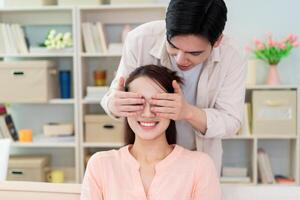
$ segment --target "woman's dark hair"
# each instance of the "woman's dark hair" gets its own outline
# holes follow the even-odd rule
[[[125,91],[129,91],[129,84],[134,80],[140,77],[146,77],[151,79],[154,81],[168,93],[174,93],[174,89],[172,85],[172,81],[175,80],[180,84],[183,84],[183,79],[178,76],[175,71],[171,71],[171,70],[165,67],[162,67],[154,65],[145,65],[147,66],[142,66],[136,69],[130,74],[125,83]],[[166,130],[166,137],[168,144],[176,144],[176,139],[177,131],[176,133],[175,121],[171,120],[169,125],[167,129]],[[135,135],[133,131],[129,125],[127,119],[125,119],[125,144],[133,144],[135,140]]]
[[[201,36],[207,39],[211,43],[212,47],[223,31],[227,20],[227,8],[225,2],[222,0],[171,0],[167,10],[166,19],[167,39],[169,40],[174,36],[190,34],[197,35]]]

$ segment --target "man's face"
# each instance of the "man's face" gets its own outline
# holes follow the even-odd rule
[[[186,71],[191,69],[192,68],[196,65],[202,63],[207,60],[212,50],[212,46],[208,40],[200,36],[190,35],[178,35],[180,36],[175,36],[171,38],[171,39],[167,41],[167,48],[166,48],[169,55],[174,58],[179,69],[183,70],[181,71]]]

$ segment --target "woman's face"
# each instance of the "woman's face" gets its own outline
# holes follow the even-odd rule
[[[151,112],[149,101],[154,94],[167,92],[163,89],[155,82],[149,78],[145,77],[139,77],[131,82],[129,85],[129,91],[138,93],[142,95],[145,99],[145,103],[143,111],[136,117],[128,117],[127,119],[129,125],[137,137],[143,140],[152,140],[156,139],[164,134],[170,123],[170,120],[157,117],[155,113]]]

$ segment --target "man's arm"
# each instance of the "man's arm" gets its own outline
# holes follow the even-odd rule
[[[245,89],[246,67],[246,60],[238,56],[233,56],[232,60],[232,64],[226,76],[220,92],[218,95],[214,108],[205,108],[203,109],[192,106],[190,109],[190,115],[187,120],[194,127],[196,131],[200,136],[204,136],[207,138],[220,137],[233,135],[237,133],[240,128],[242,123],[244,107],[245,99]]]

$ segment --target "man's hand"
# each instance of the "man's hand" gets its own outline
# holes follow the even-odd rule
[[[114,115],[118,117],[129,117],[136,116],[143,110],[145,101],[142,96],[142,95],[136,93],[130,92],[125,92],[124,89],[124,85],[125,81],[124,77],[120,77],[118,84],[118,88],[116,90],[112,91],[111,97],[108,103],[108,108],[112,113]]]
[[[188,120],[190,116],[190,111],[191,107],[185,99],[179,84],[174,80],[173,79],[172,85],[174,89],[175,93],[164,93],[158,94],[152,97],[150,103],[152,106],[151,111],[155,113],[159,117],[175,120]]]

